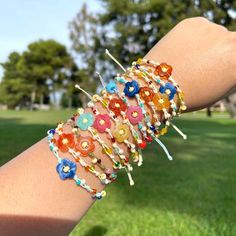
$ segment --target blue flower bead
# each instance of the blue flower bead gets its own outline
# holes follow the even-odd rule
[[[51,129],[50,131],[49,129],[49,133],[53,135],[55,134],[55,129]]]
[[[60,164],[59,162],[58,165],[56,167],[57,172],[58,172],[61,179],[64,180],[68,178],[72,178],[71,179],[75,176],[77,167],[76,164],[68,159],[62,159]]]
[[[162,94],[166,92],[166,90],[169,90],[170,91],[169,96],[169,100],[172,100],[174,97],[176,93],[176,89],[171,83],[167,83],[163,86],[162,87],[161,85],[159,90]]]
[[[116,93],[117,89],[117,86],[115,82],[114,81],[110,81],[106,86],[106,90],[111,94],[112,94]]]
[[[90,113],[83,113],[85,114],[81,114],[77,120],[77,125],[80,129],[84,131],[88,129],[88,127],[92,126],[94,121],[94,118],[92,114]]]
[[[139,86],[137,82],[138,81],[132,80],[131,82],[127,82],[125,85],[124,91],[125,95],[129,97],[134,97],[138,92],[139,94]]]

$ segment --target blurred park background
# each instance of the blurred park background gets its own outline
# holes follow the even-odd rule
[[[119,71],[104,54],[106,47],[125,67],[134,60],[145,55],[154,44],[182,19],[195,16],[203,16],[232,30],[236,30],[236,0],[188,0],[184,1],[172,0],[104,0],[74,1],[58,0],[46,1],[24,0],[20,1],[12,0],[1,3],[0,42],[0,166],[45,136],[47,130],[55,126],[56,122],[67,119],[78,106],[84,105],[87,101],[83,95],[73,87],[77,82],[91,94],[101,87],[95,71],[99,71],[107,81]],[[116,184],[108,187],[109,196],[95,205],[70,235],[88,236],[92,235],[125,236],[192,235],[196,236],[213,235],[236,235],[236,203],[235,172],[236,160],[235,156],[236,126],[236,95],[232,94],[206,110],[183,115],[175,121],[188,135],[189,139],[185,142],[172,131],[163,140],[175,158],[172,162],[167,161],[162,151],[158,146],[152,145],[146,150],[144,167],[135,169],[136,188],[130,188],[126,182],[126,177],[121,173]]]

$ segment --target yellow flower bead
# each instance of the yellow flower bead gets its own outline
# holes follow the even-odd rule
[[[128,125],[124,124],[118,123],[116,127],[113,132],[113,136],[115,137],[118,142],[124,142],[130,135],[130,133]]]
[[[165,109],[169,109],[170,105],[170,103],[167,95],[163,94],[164,95],[160,94],[155,94],[153,98],[153,102],[156,107],[158,111],[160,111],[165,108]]]
[[[167,131],[167,127],[162,128],[160,131],[161,136],[162,135],[166,134],[168,130]]]
[[[137,61],[138,64],[141,64],[142,62],[142,58],[139,58]]]

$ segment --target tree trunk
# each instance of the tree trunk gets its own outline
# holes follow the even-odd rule
[[[31,93],[31,99],[30,110],[33,110],[33,108],[35,101],[36,96],[36,92],[34,89]]]
[[[55,109],[56,106],[56,95],[55,86],[56,85],[52,84],[52,101],[53,99],[52,105]]]
[[[40,94],[40,108],[41,110],[44,103],[44,94]]]
[[[82,105],[82,107],[86,107],[87,103],[87,96],[84,94],[80,94],[80,98]]]
[[[231,99],[231,96],[229,96],[225,98],[225,101],[226,107],[230,114],[231,118],[236,119],[236,107],[234,101],[233,103],[233,99]]]
[[[70,96],[68,96],[68,109],[71,109],[72,107],[72,97]]]
[[[207,107],[207,115],[208,117],[212,117],[212,114],[211,107]]]

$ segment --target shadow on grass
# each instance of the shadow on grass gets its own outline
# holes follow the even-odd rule
[[[98,226],[94,226],[89,229],[84,235],[85,236],[102,236],[106,234],[108,230],[104,226],[100,225],[96,225]]]
[[[225,123],[210,120],[178,120],[177,125],[183,129],[188,135],[189,139],[183,142],[173,130],[165,137],[161,139],[169,149],[174,158],[174,161],[168,161],[160,146],[152,144],[144,152],[144,163],[141,169],[136,167],[134,171],[134,177],[136,184],[135,188],[130,188],[127,183],[127,178],[124,173],[120,174],[117,183],[114,187],[119,192],[120,196],[127,206],[134,206],[141,209],[148,208],[173,212],[177,212],[183,214],[188,214],[195,217],[204,217],[211,225],[211,222],[217,223],[217,222],[233,226],[236,219],[236,208],[235,204],[236,196],[236,190],[235,186],[236,180],[236,173],[235,169],[236,163],[235,151],[236,147],[236,122]]]
[[[39,124],[27,124],[21,123],[23,119],[19,118],[0,118],[0,166],[4,164],[16,156],[41,139],[46,136],[46,131],[51,128],[51,126],[46,124],[45,125]]]

